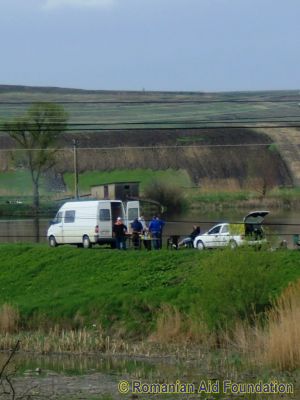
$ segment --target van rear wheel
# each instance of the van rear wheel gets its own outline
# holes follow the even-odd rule
[[[83,237],[83,243],[82,241],[83,248],[87,249],[90,248],[91,248],[91,243],[89,238],[90,237],[86,235],[84,236]]]

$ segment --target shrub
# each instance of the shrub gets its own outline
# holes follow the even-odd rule
[[[145,187],[144,192],[145,197],[158,202],[165,208],[167,208],[168,212],[179,212],[183,210],[186,204],[184,194],[182,188],[179,187],[161,180],[153,180]]]

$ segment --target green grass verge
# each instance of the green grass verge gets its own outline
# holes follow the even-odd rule
[[[25,198],[26,197],[32,197],[33,190],[33,186],[30,174],[28,170],[16,170],[14,171],[0,172],[0,191],[1,197],[5,196],[9,197],[14,196]],[[45,189],[45,183],[43,178],[41,178],[40,183],[40,194],[49,194]]]
[[[1,303],[9,303],[18,308],[25,326],[35,328],[57,323],[74,327],[79,319],[86,326],[101,323],[107,331],[121,329],[131,336],[140,337],[149,334],[155,327],[157,317],[162,305],[175,306],[179,311],[196,321],[203,318],[211,330],[232,326],[237,319],[250,318],[253,312],[261,313],[270,305],[270,299],[276,297],[288,283],[300,279],[300,262],[299,253],[295,251],[269,252],[242,249],[234,252],[224,251],[199,252],[194,250],[173,252],[164,250],[157,252],[134,251],[120,252],[115,250],[99,249],[84,250],[67,246],[54,249],[41,245],[0,245],[0,289]]]
[[[213,203],[233,202],[242,201],[246,201],[254,197],[254,194],[246,191],[237,191],[233,192],[217,191],[205,192],[201,193],[201,190],[197,189],[189,192],[189,199],[190,203]],[[258,195],[255,196],[258,197]]]
[[[186,187],[190,187],[192,184],[191,180],[188,174],[185,170],[175,170],[171,169],[154,171],[150,169],[132,169],[128,170],[101,171],[89,171],[79,174],[79,189],[81,193],[89,193],[91,186],[105,183],[122,182],[139,181],[141,190],[143,190],[152,180],[161,180],[177,186]],[[74,184],[74,175],[71,173],[64,173],[64,179],[69,191],[72,191]]]
[[[30,176],[29,171],[21,170],[16,171],[0,172],[0,179],[1,195],[14,195],[18,196],[23,195],[28,195],[32,194],[32,182]]]

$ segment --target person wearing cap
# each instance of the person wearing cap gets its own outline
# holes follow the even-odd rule
[[[115,240],[116,244],[116,248],[120,250],[126,250],[126,238],[127,228],[124,224],[121,217],[118,217],[113,227],[113,233]]]

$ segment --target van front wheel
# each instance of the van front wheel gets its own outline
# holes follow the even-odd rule
[[[57,243],[55,238],[54,236],[50,236],[49,239],[49,246],[52,247],[57,247]]]
[[[89,238],[86,234],[84,237],[83,235],[83,243],[82,241],[83,248],[87,249],[90,248],[91,248],[91,243]]]

